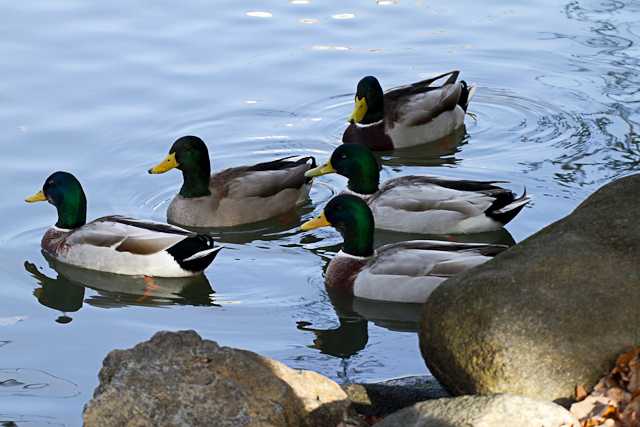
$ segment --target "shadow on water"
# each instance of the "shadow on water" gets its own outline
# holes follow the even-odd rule
[[[84,303],[103,308],[113,308],[129,306],[146,306],[150,307],[172,305],[216,306],[213,297],[214,292],[205,274],[186,278],[154,278],[146,276],[126,276],[84,269],[64,264],[45,256],[51,268],[58,273],[57,277],[49,277],[37,268],[35,264],[25,260],[24,268],[37,282],[40,287],[32,292],[40,304],[63,313],[55,321],[59,323],[68,323],[73,320],[68,314],[79,311]],[[97,291],[97,295],[92,295],[85,299],[86,288]]]

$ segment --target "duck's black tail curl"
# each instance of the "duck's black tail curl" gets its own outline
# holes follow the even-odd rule
[[[502,197],[498,197],[490,207],[484,212],[488,217],[504,225],[511,221],[532,199],[527,194],[525,188],[523,195],[517,199],[513,193],[503,193]]]
[[[470,99],[471,90],[466,81],[462,80],[460,82],[462,86],[462,89],[460,97],[458,103],[466,113],[467,109]]]
[[[176,261],[182,269],[192,272],[201,272],[211,264],[223,246],[215,246],[214,241],[212,237],[204,234],[197,234],[186,238],[173,246],[166,250]]]

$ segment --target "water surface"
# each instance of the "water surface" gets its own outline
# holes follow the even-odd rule
[[[82,407],[92,394],[103,357],[112,349],[129,347],[160,330],[195,329],[206,338],[263,353],[295,367],[314,369],[339,381],[369,381],[426,372],[414,331],[418,307],[335,301],[324,291],[322,271],[341,241],[332,229],[299,233],[296,228],[346,184],[339,176],[322,177],[312,191],[312,202],[293,215],[216,236],[228,246],[198,283],[148,283],[57,272],[40,254],[39,241],[44,230],[56,219],[51,205],[25,205],[22,198],[34,192],[52,171],[63,169],[77,174],[89,196],[89,218],[116,213],[163,220],[166,206],[180,184],[178,173],[150,177],[145,170],[163,158],[175,138],[196,133],[208,143],[216,169],[294,154],[312,154],[324,161],[339,141],[359,77],[374,73],[387,88],[458,68],[465,79],[479,85],[465,132],[428,150],[384,154],[384,178],[413,173],[430,173],[463,178],[509,180],[511,189],[529,192],[535,201],[508,226],[508,234],[484,237],[519,241],[569,212],[601,184],[638,169],[640,106],[640,4],[632,0],[534,1],[527,2],[477,1],[438,2],[418,0],[306,1],[131,2],[25,1],[2,4],[0,32],[0,117],[2,154],[0,220],[0,421],[20,425],[80,425]],[[398,237],[380,234],[379,243]]]

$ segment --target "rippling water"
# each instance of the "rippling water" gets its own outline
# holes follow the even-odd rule
[[[526,2],[480,1],[438,2],[398,0],[346,2],[309,0],[189,2],[84,2],[77,0],[39,2],[28,0],[0,6],[3,24],[0,28],[0,124],[3,128],[0,215],[0,272],[0,421],[22,425],[79,425],[83,405],[91,396],[103,358],[111,349],[129,347],[162,329],[192,329],[223,344],[256,350],[295,367],[315,369],[339,381],[364,381],[425,372],[414,331],[418,307],[333,300],[324,290],[322,271],[341,239],[330,229],[300,234],[295,228],[345,185],[343,177],[325,176],[313,187],[312,202],[295,214],[216,236],[228,246],[199,282],[160,281],[152,288],[142,280],[124,280],[53,270],[39,252],[39,239],[56,214],[50,205],[25,206],[22,198],[38,189],[49,172],[62,169],[76,173],[88,193],[90,217],[118,213],[163,220],[166,206],[180,185],[178,173],[150,177],[145,170],[164,156],[175,137],[195,133],[209,143],[215,169],[288,155],[312,153],[323,161],[339,142],[359,77],[374,73],[387,88],[456,68],[480,86],[465,131],[430,148],[383,154],[383,178],[412,173],[428,173],[467,178],[509,180],[513,189],[534,195],[534,202],[509,225],[508,232],[480,237],[485,240],[518,241],[571,211],[588,194],[611,179],[638,170],[640,107],[640,3],[633,0],[535,1]],[[399,237],[380,232],[378,242],[391,241]]]

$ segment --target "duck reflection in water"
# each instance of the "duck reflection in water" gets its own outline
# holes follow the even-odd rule
[[[42,305],[61,311],[63,315],[56,320],[60,323],[68,323],[72,320],[66,313],[78,311],[84,302],[97,307],[110,308],[133,306],[197,305],[214,306],[212,287],[205,275],[181,278],[158,278],[146,276],[127,276],[84,269],[61,263],[45,255],[51,268],[59,274],[56,278],[50,277],[38,269],[33,263],[26,261],[24,267],[35,279],[41,287],[34,290],[34,295]],[[85,288],[89,288],[98,292],[85,299]]]
[[[67,314],[80,310],[83,304],[85,288],[82,286],[63,279],[52,279],[40,272],[32,262],[25,261],[24,266],[26,271],[30,273],[38,282],[39,288],[34,289],[33,294],[40,304],[63,313],[55,321],[62,324],[70,323],[73,319]]]
[[[369,337],[368,328],[369,322],[392,331],[409,332],[417,332],[419,328],[420,310],[422,304],[394,303],[368,300],[341,293],[329,292],[329,297],[338,318],[339,325],[335,328],[321,329],[312,327],[312,323],[308,321],[297,321],[297,328],[302,331],[312,332],[315,336],[313,343],[310,347],[318,349],[321,353],[341,358],[348,358],[357,354],[366,347]]]

